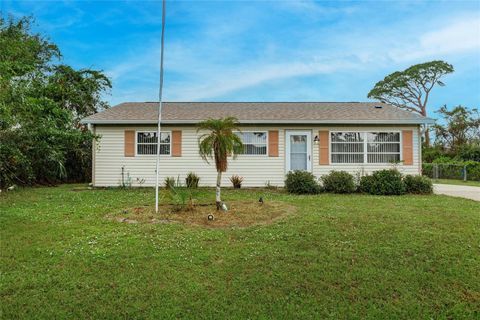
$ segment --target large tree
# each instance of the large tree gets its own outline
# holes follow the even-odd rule
[[[219,210],[221,206],[221,183],[222,173],[226,171],[228,167],[228,155],[231,154],[235,157],[243,151],[243,144],[239,136],[234,131],[239,131],[237,118],[232,117],[228,117],[223,119],[209,119],[199,123],[197,126],[197,132],[203,131],[201,132],[207,131],[207,133],[203,133],[199,139],[199,152],[202,158],[208,163],[210,159],[214,159],[217,172],[216,191],[216,202],[217,210]]]
[[[443,61],[432,61],[411,66],[405,70],[395,72],[387,76],[382,80],[376,83],[374,87],[368,94],[368,98],[378,99],[379,101],[391,104],[400,108],[408,110],[419,114],[423,116],[427,116],[427,106],[432,89],[437,85],[444,86],[444,83],[440,80],[443,76],[454,71],[453,66]],[[424,130],[425,136],[425,143],[428,147],[430,143],[430,139],[428,130]]]
[[[443,121],[434,125],[435,136],[436,138],[435,143],[446,149],[455,152],[462,147],[469,144],[480,144],[480,115],[478,109],[469,109],[459,105],[450,110],[445,106],[442,107],[436,112],[441,115]]]
[[[0,188],[13,184],[54,183],[67,180],[83,181],[88,178],[90,163],[92,134],[78,123],[79,119],[109,106],[101,99],[103,93],[111,87],[110,80],[100,71],[84,69],[76,70],[61,63],[61,54],[59,48],[44,36],[32,31],[33,18],[28,17],[17,19],[10,18],[7,20],[0,18]]]

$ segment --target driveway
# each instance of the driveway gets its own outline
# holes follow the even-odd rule
[[[451,185],[445,184],[434,184],[434,194],[442,194],[456,197],[460,197],[470,199],[477,201],[480,201],[480,187],[468,186]]]

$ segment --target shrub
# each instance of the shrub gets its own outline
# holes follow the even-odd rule
[[[420,194],[431,194],[433,191],[433,185],[431,180],[427,177],[422,176],[418,175],[408,175],[404,177],[403,181],[405,185],[406,191],[407,193]]]
[[[317,182],[315,177],[312,173],[304,171],[290,171],[287,175],[285,182],[285,187],[289,193],[300,194],[316,194],[321,191],[321,187]]]
[[[171,189],[175,187],[176,183],[176,181],[174,177],[166,177],[164,181],[165,188],[167,189]]]
[[[321,179],[323,183],[323,187],[325,191],[329,192],[338,193],[352,193],[356,191],[356,188],[353,175],[345,171],[331,171],[328,175],[324,175]]]
[[[387,169],[383,170],[377,171],[370,176],[365,176],[361,178],[360,183],[360,190],[367,193],[377,195],[400,195],[405,193],[405,186],[402,180],[402,175],[398,170],[392,169]]]
[[[200,177],[198,177],[195,173],[191,172],[190,172],[185,179],[185,183],[188,188],[197,188],[199,183]]]
[[[244,179],[243,177],[236,175],[232,175],[232,177],[230,177],[230,180],[233,185],[233,187],[237,189],[241,188],[241,185]]]

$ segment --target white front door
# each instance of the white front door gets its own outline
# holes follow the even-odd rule
[[[286,131],[286,171],[298,170],[302,170],[311,171],[311,131]]]

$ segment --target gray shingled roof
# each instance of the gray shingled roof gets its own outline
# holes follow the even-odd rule
[[[374,102],[242,102],[164,102],[162,112],[162,123],[179,124],[195,123],[210,118],[220,118],[230,116],[236,117],[240,123],[361,123],[381,124],[431,123],[433,120],[387,104]],[[158,115],[158,102],[126,102],[113,107],[83,119],[82,123],[103,124],[127,123],[138,124],[156,123]]]

